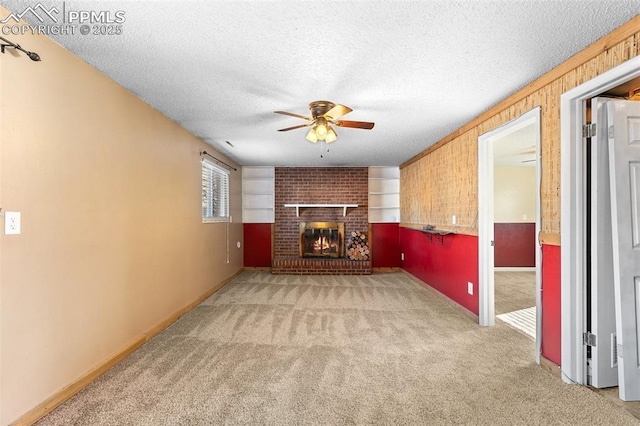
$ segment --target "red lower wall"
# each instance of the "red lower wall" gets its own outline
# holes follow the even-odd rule
[[[396,268],[400,267],[400,252],[399,225],[396,223],[387,224],[383,222],[378,224],[371,224],[371,241],[374,248],[372,252],[371,266],[378,268]],[[244,267],[272,267],[272,262],[271,254],[272,248],[272,225],[268,223],[243,223],[244,231]]]
[[[271,267],[272,259],[272,225],[269,223],[243,223],[244,241],[244,267]]]
[[[558,365],[561,365],[561,258],[561,250],[559,246],[543,245],[542,248],[542,356]]]
[[[399,224],[395,223],[375,223],[371,225],[371,241],[372,253],[371,260],[373,268],[400,268],[400,251]]]
[[[495,267],[535,267],[535,250],[536,246],[535,223],[494,223],[494,238],[495,242],[494,257],[494,263]]]
[[[403,269],[426,283],[477,315],[479,311],[478,286],[479,273],[478,262],[478,237],[459,234],[444,236],[442,242],[438,237],[408,228],[400,228],[400,248],[405,260],[400,263]],[[472,296],[467,293],[468,282],[473,283],[474,291]]]

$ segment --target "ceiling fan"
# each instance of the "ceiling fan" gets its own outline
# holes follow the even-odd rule
[[[315,144],[319,140],[328,143],[332,143],[337,139],[337,135],[331,124],[340,127],[347,127],[365,129],[372,129],[375,123],[358,121],[339,120],[337,119],[351,112],[352,108],[339,104],[335,104],[328,101],[314,101],[308,105],[312,116],[306,116],[284,111],[273,111],[276,113],[303,119],[308,121],[308,123],[277,130],[280,131],[287,131],[300,128],[313,126],[311,130],[306,134],[306,139]]]

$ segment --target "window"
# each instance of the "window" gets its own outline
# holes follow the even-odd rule
[[[229,219],[229,171],[218,166],[207,160],[202,160],[202,218],[203,222],[227,222]]]

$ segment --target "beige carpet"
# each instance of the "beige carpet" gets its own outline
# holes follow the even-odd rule
[[[494,274],[494,294],[496,318],[506,323],[529,336],[535,341],[536,326],[535,271],[500,271],[496,270]]]
[[[533,346],[527,337],[499,322],[495,328],[482,328],[438,296],[399,273],[357,277],[275,276],[262,272],[246,272],[41,421],[40,425],[163,425],[258,424],[278,425],[330,424],[471,424],[494,425],[535,424],[638,424],[635,418],[585,387],[566,385],[534,363]]]
[[[496,271],[494,274],[494,290],[495,310],[496,314],[501,314],[515,311],[531,307],[536,305],[535,290],[535,271]]]

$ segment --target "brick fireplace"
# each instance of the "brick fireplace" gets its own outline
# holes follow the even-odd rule
[[[344,223],[332,222],[299,222],[300,232],[300,257],[312,257],[339,258],[345,256],[344,245]]]
[[[276,167],[275,172],[275,213],[274,236],[274,257],[272,265],[272,274],[371,274],[371,261],[351,261],[344,257],[345,236],[354,231],[368,233],[368,167],[329,167],[325,168],[313,167]],[[343,228],[341,252],[330,255],[321,251],[307,257],[301,252],[302,240],[301,224],[316,223],[319,222],[341,224]],[[359,207],[345,209],[333,207],[305,208],[285,208],[284,204],[337,204],[355,204]],[[326,231],[329,239],[334,235],[332,231]],[[313,237],[315,231],[306,231]]]

